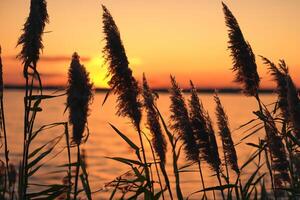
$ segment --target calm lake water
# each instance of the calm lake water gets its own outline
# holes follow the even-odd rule
[[[103,188],[103,190],[94,194],[97,199],[106,199],[110,193],[106,191],[104,185],[114,179],[128,170],[128,167],[115,161],[105,158],[115,156],[119,157],[134,158],[134,154],[127,145],[112,129],[108,123],[112,124],[138,144],[138,136],[127,119],[122,118],[115,115],[116,96],[111,95],[103,107],[101,105],[105,95],[104,93],[96,93],[93,102],[88,120],[90,135],[87,142],[82,147],[86,161],[92,192]],[[10,160],[17,166],[22,156],[23,124],[23,103],[24,91],[18,90],[6,90],[4,95],[6,119],[10,156]],[[243,124],[256,117],[251,112],[257,110],[257,104],[254,98],[246,97],[240,94],[219,94],[228,115],[231,129],[234,130],[242,124]],[[65,144],[64,137],[53,153],[44,160],[45,164],[42,168],[40,172],[30,179],[30,183],[38,184],[61,183],[63,176],[66,175],[66,168],[56,166],[67,163]],[[45,100],[42,104],[43,112],[38,114],[35,126],[36,129],[43,125],[67,120],[69,113],[64,113],[66,97],[60,97],[55,99]],[[195,191],[201,189],[199,172],[186,172],[181,174],[181,183],[183,194],[186,196]],[[241,144],[237,145],[238,160],[240,165],[247,159],[254,149],[246,145],[245,142],[252,142],[257,143],[259,135],[263,137],[263,133],[257,133],[246,140]],[[36,138],[32,145],[32,149],[40,146],[64,132],[64,127],[58,127],[43,132]],[[168,94],[162,93],[159,97],[157,104],[166,121],[170,115],[169,110],[169,106],[170,102]],[[209,111],[213,121],[215,121],[213,94],[204,94],[200,93],[199,96],[202,100],[205,108]],[[205,164],[203,168],[205,178],[206,186],[212,186],[217,184],[214,177],[212,177],[213,173]],[[175,187],[174,180],[172,173],[172,159],[170,150],[169,148],[167,158],[167,170],[170,175],[172,187]],[[233,139],[236,144],[245,136],[244,129],[241,130],[233,131]],[[269,94],[262,94],[261,97],[266,105],[275,101],[275,95]],[[178,165],[182,166],[186,164],[183,153]],[[247,179],[248,170],[243,173],[243,179]],[[59,151],[63,151],[58,156],[52,159]],[[36,190],[36,186],[31,186],[30,190]],[[218,144],[220,147],[221,143],[218,136]],[[73,159],[77,158],[73,151]],[[3,159],[3,153],[1,148],[1,156]],[[191,199],[200,197],[195,195]],[[147,132],[147,130],[144,125],[144,131]],[[149,145],[146,145],[149,153]],[[59,172],[59,170],[65,170],[65,172]]]

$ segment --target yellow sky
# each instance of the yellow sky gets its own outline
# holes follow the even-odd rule
[[[231,60],[227,46],[227,29],[224,22],[221,1],[217,0],[150,0],[48,0],[48,12],[50,16],[50,23],[45,27],[49,33],[44,34],[44,49],[41,62],[38,67],[40,72],[44,75],[43,80],[45,84],[65,84],[71,55],[76,50],[81,56],[82,62],[87,68],[93,81],[97,87],[107,86],[104,80],[106,69],[101,67],[103,60],[101,52],[104,44],[102,30],[102,17],[101,4],[106,5],[111,12],[119,28],[134,75],[140,80],[142,73],[145,72],[151,85],[155,87],[164,87],[169,86],[169,74],[174,74],[183,87],[188,85],[188,80],[192,79],[198,87],[228,87],[237,86],[232,82],[234,75],[230,72]],[[285,1],[279,0],[231,0],[225,1],[238,20],[245,37],[251,43],[255,55],[263,55],[271,59],[275,62],[279,59],[284,58],[290,67],[290,71],[297,85],[300,86],[300,61],[299,56],[300,36],[300,0],[294,0]],[[14,58],[20,49],[15,47],[22,28],[29,11],[30,0],[0,0],[0,42],[2,46],[4,69],[4,82],[12,84],[18,84],[23,83],[21,65]],[[261,77],[263,87],[269,87],[273,85],[260,59],[257,57],[258,70]]]

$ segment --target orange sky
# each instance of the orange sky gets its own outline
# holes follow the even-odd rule
[[[234,77],[230,70],[231,62],[227,48],[227,29],[224,22],[221,1],[217,0],[187,0],[183,1],[175,0],[127,0],[48,0],[48,12],[50,16],[50,23],[45,27],[49,33],[44,34],[44,49],[41,61],[38,65],[44,84],[65,84],[71,55],[75,50],[81,55],[82,63],[87,67],[92,79],[97,87],[105,87],[107,83],[104,79],[106,71],[105,67],[101,67],[103,60],[101,52],[104,44],[102,30],[101,3],[107,6],[111,12],[119,28],[134,75],[140,80],[142,73],[146,73],[150,83],[154,87],[169,87],[169,74],[173,74],[184,88],[191,78],[198,87],[232,87],[236,86],[232,81]],[[300,86],[300,61],[299,56],[300,36],[300,0],[294,0],[285,1],[279,0],[252,0],[230,1],[225,1],[238,20],[245,37],[251,43],[255,55],[263,55],[271,59],[275,62],[279,59],[284,58],[290,67],[290,71],[297,85]],[[15,47],[22,28],[29,11],[30,0],[0,0],[0,43],[2,47],[2,52],[4,68],[4,82],[11,84],[17,84],[24,83],[21,74],[22,68],[15,58],[20,49]],[[274,86],[266,72],[266,68],[257,56],[257,61],[259,73],[262,78],[262,87],[269,87]]]

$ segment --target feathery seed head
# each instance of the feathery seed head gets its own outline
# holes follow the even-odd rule
[[[67,100],[67,107],[69,110],[69,121],[73,128],[73,139],[76,144],[80,144],[82,139],[85,126],[86,126],[89,109],[89,105],[93,97],[92,89],[93,85],[90,81],[89,74],[86,70],[84,66],[80,64],[79,55],[75,52],[72,57],[72,59],[68,74]]]
[[[133,76],[131,70],[128,65],[129,65],[124,46],[123,46],[118,28],[115,23],[110,13],[106,7],[102,5],[103,11],[103,29],[106,43],[103,52],[105,60],[109,67],[108,71],[111,78],[109,82],[110,87],[113,89],[114,93],[118,95],[117,102],[117,109],[118,107],[117,115],[129,117],[137,130],[139,131],[140,127],[141,115],[141,104],[139,100],[139,90],[138,83]]]
[[[222,3],[223,7],[223,11],[225,16],[225,22],[228,29],[228,37],[229,35],[228,47],[231,51],[231,56],[233,60],[233,65],[232,69],[236,74],[235,81],[242,84],[243,88],[243,93],[248,96],[256,96],[259,86],[260,79],[257,72],[257,68],[255,60],[255,56],[249,43],[246,42],[236,19],[232,13],[226,5]]]
[[[22,45],[22,49],[18,56],[16,56],[22,60],[25,67],[24,70],[24,74],[26,77],[27,72],[26,70],[31,63],[36,68],[36,64],[39,59],[40,53],[43,48],[42,39],[43,32],[46,24],[47,23],[49,22],[47,10],[47,5],[46,0],[31,0],[30,11],[29,16],[24,24],[23,33],[20,37],[17,43],[17,45]]]
[[[193,81],[190,81],[191,87],[191,96],[189,101],[190,115],[191,126],[192,126],[199,151],[200,155],[200,158],[206,161],[209,159],[210,150],[209,143],[209,136],[207,130],[207,126],[205,118],[205,111],[203,107],[203,105],[199,98],[197,94],[197,91],[192,82]]]
[[[213,169],[216,173],[219,173],[221,169],[221,162],[218,150],[218,147],[215,135],[215,132],[213,128],[212,121],[210,117],[208,112],[206,112],[205,117],[206,122],[207,126],[206,128],[209,136],[209,144],[210,150],[208,159],[208,163]]]
[[[233,169],[238,175],[239,171],[237,156],[233,141],[231,136],[231,132],[229,126],[228,118],[221,103],[219,96],[215,92],[214,99],[216,103],[216,110],[217,122],[219,131],[219,135],[221,136],[223,148],[224,153],[226,162],[228,162],[232,169]]]
[[[183,142],[187,160],[194,161],[198,161],[199,159],[199,151],[190,121],[188,112],[182,92],[175,79],[175,77],[170,76],[171,78],[171,82],[172,86],[170,90],[171,96],[170,95],[171,103],[170,110],[172,114],[171,115],[170,120],[171,118],[171,128],[176,132]]]
[[[268,59],[262,56],[261,57],[264,63],[265,64],[269,66],[269,72],[273,78],[273,79],[276,83],[277,86],[275,91],[278,95],[278,106],[280,109],[282,113],[282,117],[286,120],[288,121],[289,119],[288,109],[287,96],[287,88],[286,77],[288,74],[288,68],[285,63],[284,60],[280,60],[279,67],[278,67],[272,62]]]
[[[146,110],[147,116],[147,125],[149,129],[152,134],[152,144],[157,155],[160,159],[163,165],[164,163],[165,165],[166,157],[167,143],[162,131],[161,128],[159,121],[159,116],[154,106],[155,104],[155,98],[153,93],[151,89],[150,89],[146,79],[145,74],[143,74],[143,96],[144,102],[143,104]]]
[[[291,122],[295,136],[299,139],[300,139],[300,102],[297,89],[292,80],[290,76],[289,75],[286,77],[287,87],[287,99],[289,114]]]

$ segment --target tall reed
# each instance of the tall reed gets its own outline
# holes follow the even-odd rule
[[[181,139],[184,145],[184,149],[186,154],[186,160],[194,162],[198,161],[199,155],[199,150],[197,147],[196,141],[193,132],[187,108],[184,97],[182,93],[181,89],[173,76],[170,76],[172,86],[170,90],[170,95],[171,103],[170,107],[171,115],[170,117],[171,121],[171,128],[177,133],[177,137]]]
[[[108,65],[109,76],[111,77],[108,83],[111,88],[118,97],[117,100],[117,115],[119,116],[128,117],[131,121],[138,133],[144,162],[145,164],[145,172],[147,180],[147,184],[151,191],[150,175],[144,146],[141,131],[140,124],[142,115],[141,112],[141,103],[139,99],[139,90],[138,83],[132,74],[132,71],[129,67],[129,63],[126,54],[124,46],[121,39],[120,33],[116,24],[108,9],[102,4],[103,14],[103,30],[105,37],[106,43],[104,47],[103,52],[105,60]]]
[[[279,67],[279,68],[272,62],[268,59],[265,57],[261,56],[262,59],[264,63],[265,64],[269,66],[269,72],[276,84],[276,89],[275,91],[278,95],[278,106],[280,109],[282,114],[281,114],[285,121],[289,121],[289,115],[287,97],[287,84],[286,77],[289,73],[288,70],[289,72],[288,68],[285,63],[284,60],[280,60]]]
[[[1,110],[0,119],[0,138],[1,136],[1,132],[3,132],[4,138],[4,153],[5,157],[6,173],[4,180],[4,194],[5,194],[7,187],[7,181],[10,187],[11,183],[11,182],[9,178],[10,171],[9,164],[9,157],[8,144],[7,137],[5,120],[5,116],[3,100],[3,87],[4,89],[3,80],[3,73],[2,56],[1,58],[2,49],[0,45],[0,112]]]
[[[164,135],[163,134],[159,120],[159,115],[156,110],[155,107],[156,103],[155,105],[156,98],[155,100],[155,95],[151,89],[150,88],[146,79],[145,74],[143,74],[143,100],[144,98],[143,106],[145,107],[147,115],[147,125],[149,129],[152,134],[152,145],[157,155],[160,159],[160,168],[163,174],[169,193],[171,199],[173,199],[173,196],[171,190],[170,183],[165,167],[166,159],[167,143]]]
[[[89,109],[89,105],[93,97],[92,89],[93,85],[90,81],[89,74],[86,70],[84,66],[80,64],[80,59],[79,55],[75,52],[72,57],[72,59],[68,74],[67,102],[67,106],[69,110],[69,121],[72,126],[73,140],[77,146],[77,164],[75,180],[74,195],[74,199],[76,199],[80,165],[81,165],[80,146],[83,136],[84,131],[87,124],[87,120]]]
[[[176,136],[176,140],[181,139],[183,143],[186,157],[186,160],[193,162],[197,162],[199,157],[199,149],[198,149],[189,117],[188,111],[185,102],[181,89],[173,76],[170,76],[171,80],[171,84],[170,95],[171,103],[170,108],[171,114],[170,119],[171,127],[177,135]],[[182,194],[180,192],[178,187],[178,193],[177,191],[178,198],[182,198]]]
[[[42,90],[42,86],[37,69],[37,63],[39,59],[41,50],[43,49],[42,36],[44,32],[45,25],[49,22],[48,17],[47,9],[47,5],[45,0],[31,0],[30,8],[30,12],[28,17],[24,25],[23,32],[18,41],[17,44],[22,46],[21,52],[19,53],[18,58],[22,60],[23,66],[23,73],[25,78],[26,84],[26,88],[24,102],[25,111],[24,114],[24,135],[23,154],[23,158],[20,175],[20,183],[21,187],[20,196],[21,199],[25,199],[27,190],[28,182],[28,160],[29,148],[31,141],[32,131],[36,114],[36,111],[31,111],[32,101],[32,96],[33,84],[35,77],[38,77],[39,82],[40,90]],[[33,76],[29,71],[30,68],[33,72]],[[29,75],[32,78],[29,81]]]
[[[224,153],[225,165],[227,169],[227,164],[229,164],[234,171],[238,174],[240,173],[239,167],[238,164],[237,154],[234,145],[229,127],[228,117],[221,103],[219,96],[215,92],[214,99],[216,103],[216,111],[217,121],[219,132],[220,137],[221,135],[222,144]],[[227,172],[227,176],[229,177],[228,170]]]
[[[271,115],[266,109],[265,112],[265,116],[267,117],[268,123],[266,123],[266,129],[268,150],[269,150],[271,161],[271,167],[273,171],[274,180],[274,184],[276,196],[281,196],[280,192],[277,188],[283,188],[286,183],[290,182],[289,169],[289,165],[286,154],[285,147],[280,136],[278,134],[279,130],[278,132],[275,122]]]
[[[191,89],[191,96],[189,100],[189,107],[190,111],[189,115],[195,139],[196,139],[197,143],[197,147],[199,152],[199,156],[198,161],[197,160],[200,175],[203,189],[204,189],[204,197],[206,197],[207,198],[205,190],[206,189],[205,184],[204,177],[202,171],[201,160],[205,161],[206,160],[207,162],[210,153],[209,140],[209,136],[207,131],[207,127],[203,105],[198,96],[197,91],[192,81],[190,81]]]
[[[294,135],[300,140],[300,120],[299,122],[300,116],[300,101],[298,92],[294,83],[290,76],[288,76],[286,77],[287,87],[287,98],[289,114],[293,130]]]

